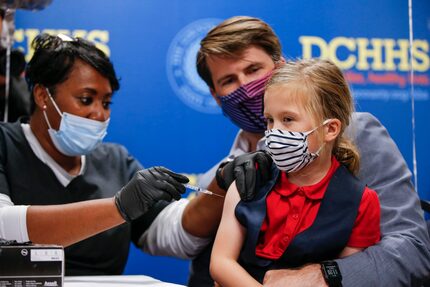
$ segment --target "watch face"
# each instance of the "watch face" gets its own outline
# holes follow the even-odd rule
[[[338,267],[334,265],[325,265],[325,270],[329,278],[330,277],[338,277],[340,274],[338,270]]]
[[[321,263],[322,271],[327,284],[331,287],[337,287],[342,286],[342,277],[338,266],[336,262],[334,261],[326,261]]]
[[[340,273],[339,268],[336,262],[332,261],[326,261],[321,263],[322,268],[324,275],[325,278],[328,279],[341,279],[342,277]]]

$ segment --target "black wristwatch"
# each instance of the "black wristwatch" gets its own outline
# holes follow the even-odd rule
[[[321,270],[325,280],[329,287],[342,287],[342,278],[338,265],[336,261],[324,261],[322,262],[321,263]]]

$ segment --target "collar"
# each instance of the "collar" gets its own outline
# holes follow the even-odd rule
[[[308,198],[312,200],[320,200],[322,199],[330,181],[330,180],[337,169],[340,165],[334,156],[332,156],[331,165],[327,173],[319,182],[312,185],[306,186],[299,186],[292,183],[288,180],[287,173],[281,171],[279,180],[274,189],[274,191],[283,196],[290,196],[297,192],[302,192]]]
[[[230,155],[237,156],[244,153],[251,152],[249,149],[249,143],[245,137],[244,135],[244,131],[243,130],[239,130],[239,131],[237,134],[230,150]]]
[[[86,166],[86,156],[84,155],[81,156],[81,168],[78,175],[71,175],[58,164],[43,148],[32,131],[29,124],[25,123],[20,123],[25,137],[28,143],[36,157],[50,168],[53,172],[57,178],[60,183],[64,186],[66,186],[76,177],[83,174],[85,170]]]
[[[264,135],[257,143],[257,150],[266,150],[266,147],[265,142],[266,138]]]

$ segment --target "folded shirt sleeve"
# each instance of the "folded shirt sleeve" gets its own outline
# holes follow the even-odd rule
[[[171,203],[161,211],[147,230],[141,237],[138,242],[139,247],[145,252],[152,255],[165,256],[172,256],[184,259],[189,259],[196,256],[211,242],[211,238],[204,238],[193,236],[185,231],[182,225],[182,214],[189,201],[185,199],[181,199],[181,200]]]
[[[4,194],[0,194],[0,238],[8,240],[15,240],[19,242],[25,242],[29,241],[26,222],[26,215],[28,206],[21,205],[17,206],[14,205],[9,196]]]

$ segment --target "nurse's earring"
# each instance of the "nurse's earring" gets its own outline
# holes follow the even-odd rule
[[[47,107],[46,104],[42,106],[42,112],[45,119],[46,123],[49,128],[50,130],[51,128],[51,126],[48,119],[46,112]]]

